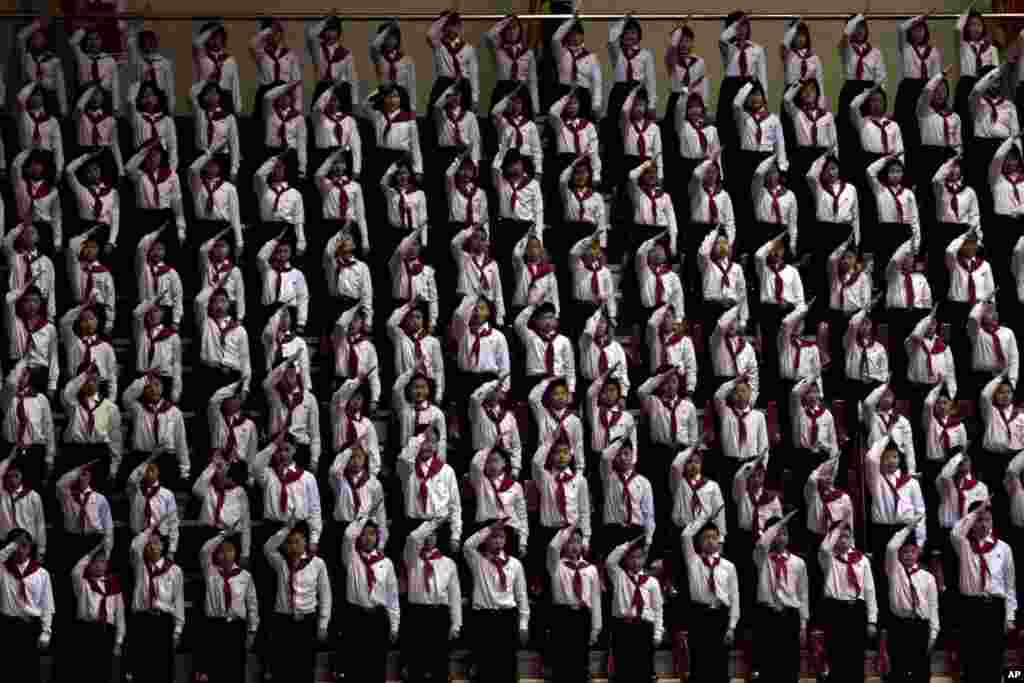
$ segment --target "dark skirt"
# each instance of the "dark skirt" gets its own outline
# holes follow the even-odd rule
[[[732,105],[736,96],[745,85],[753,81],[749,78],[731,76],[723,79],[719,92],[718,107],[716,114],[716,124],[723,149],[734,149],[738,147],[739,135]]]
[[[961,75],[956,86],[954,100],[954,111],[960,116],[961,122],[961,129],[963,142],[967,145],[971,142],[974,136],[973,114],[969,105],[969,98],[972,91],[978,80],[976,76]]]
[[[151,614],[147,612],[133,612],[129,631],[130,635],[131,661],[135,679],[156,683],[172,683],[175,679],[175,656],[172,638],[174,625],[173,618],[169,613]]]
[[[850,105],[855,98],[863,92],[870,89],[874,86],[874,82],[863,80],[847,80],[842,87],[836,112],[837,132],[841,156],[841,163],[843,175],[851,180],[859,174],[857,169],[860,147],[861,149],[859,134],[852,122],[850,111]]]

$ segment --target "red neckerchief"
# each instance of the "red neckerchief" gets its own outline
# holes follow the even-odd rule
[[[850,43],[850,46],[855,55],[857,60],[855,70],[855,80],[864,80],[865,60],[868,55],[871,51],[872,47],[870,43],[866,41],[858,45],[855,43]]]
[[[212,149],[215,130],[215,122],[226,119],[230,114],[224,109],[219,106],[206,111],[207,122],[206,131],[207,138],[206,143]]]
[[[218,528],[224,528],[223,514],[223,510],[228,493],[239,487],[237,484],[232,482],[230,485],[225,485],[219,486],[215,485],[212,487],[216,498],[214,512],[214,526]]]
[[[805,116],[809,123],[811,138],[811,147],[818,147],[818,121],[822,119],[827,112],[816,105],[811,105],[801,108],[801,111]]]
[[[746,53],[747,49],[753,44],[749,41],[734,39],[733,44],[738,53],[738,66],[741,78],[749,78],[750,70],[749,60]]]
[[[93,578],[87,578],[86,580],[92,591],[100,596],[97,618],[97,623],[104,624],[108,623],[108,606],[107,608],[108,597],[121,594],[121,587],[118,579],[115,575],[107,574],[99,579]]]
[[[581,605],[585,604],[583,590],[583,581],[582,570],[586,569],[589,565],[587,562],[581,559],[574,561],[567,558],[563,560],[564,565],[573,572],[572,585],[573,589],[573,593],[578,603]]]
[[[579,63],[588,57],[590,54],[589,50],[582,46],[578,46],[574,49],[566,45],[565,48],[572,61],[571,66],[571,80],[574,85],[579,82]]]
[[[374,568],[375,565],[385,560],[384,555],[376,551],[369,553],[356,552],[364,567],[367,583],[367,596],[372,602],[372,596],[376,583],[376,578]]]
[[[756,127],[754,135],[755,137],[755,143],[759,148],[762,143],[763,135],[762,123],[770,117],[770,112],[766,109],[762,108],[754,112],[747,112]]]
[[[209,261],[208,284],[215,289],[223,287],[234,268],[234,261],[230,258],[226,258],[216,263]]]
[[[959,478],[954,484],[957,493],[958,503],[958,514],[960,518],[965,517],[967,505],[966,494],[977,486],[979,482],[971,473],[966,474],[968,475]]]
[[[635,122],[630,122],[631,127],[636,137],[638,154],[641,159],[645,160],[649,158],[647,154],[647,146],[645,136],[646,132],[650,126],[651,122],[645,115],[642,121],[642,126]]]
[[[229,54],[223,50],[215,52],[208,48],[206,48],[206,55],[213,65],[213,71],[208,79],[220,83],[223,77],[223,65],[229,58]]]
[[[899,185],[894,188],[892,185],[883,185],[888,191],[892,198],[896,212],[896,222],[903,223],[905,219],[905,211],[901,199],[904,189],[903,185]]]
[[[23,182],[29,202],[28,212],[30,216],[34,214],[34,208],[37,201],[45,198],[50,192],[52,188],[46,180],[33,181],[31,180],[25,180]],[[37,184],[33,188],[33,183]]]
[[[752,507],[751,522],[751,530],[755,540],[759,538],[762,533],[760,515],[760,509],[774,501],[778,498],[778,493],[773,491],[766,490],[762,488],[760,494],[752,490],[748,490],[748,495]]]
[[[516,206],[518,199],[519,192],[529,185],[530,180],[528,176],[523,175],[518,182],[509,179],[505,179],[510,191],[509,207],[511,212],[515,213]]]
[[[84,533],[87,529],[87,523],[88,519],[87,510],[87,506],[93,492],[90,488],[83,490],[77,485],[71,489],[72,500],[79,506],[79,522],[80,530]]]
[[[645,608],[645,602],[643,586],[650,577],[641,573],[633,574],[627,571],[623,573],[633,586],[633,592],[630,605],[634,611],[635,617],[641,617]]]
[[[359,344],[367,339],[365,335],[359,334],[350,334],[346,339],[348,350],[347,365],[348,363],[347,376],[351,378],[358,378],[360,368],[358,348]]]
[[[915,478],[909,473],[902,473],[895,477],[895,482],[889,480],[889,476],[884,474],[880,473],[880,477],[882,480],[888,487],[894,500],[894,505],[898,505],[898,500],[900,496],[900,489],[913,480]]]
[[[676,66],[682,69],[684,73],[680,80],[681,84],[691,89],[703,80],[703,75],[691,83],[690,68],[698,61],[696,57],[686,55],[682,55],[677,57]]]
[[[941,418],[934,418],[935,423],[939,425],[942,431],[942,436],[941,434],[943,449],[948,451],[952,446],[950,433],[957,427],[960,425],[960,421],[957,417],[949,416],[943,419]]]
[[[791,339],[794,349],[794,358],[793,362],[794,366],[794,374],[798,376],[802,358],[802,350],[805,348],[813,348],[817,347],[817,342],[814,340],[804,340],[799,334],[793,334]]]
[[[839,284],[839,297],[840,309],[844,308],[846,299],[846,291],[859,281],[862,271],[855,268],[845,274],[839,274],[837,279]],[[912,301],[912,289],[911,291],[911,299],[908,300],[908,307]]]
[[[351,180],[346,176],[339,176],[330,179],[330,182],[338,189],[339,217],[344,220],[348,216],[349,201],[349,197],[345,187]],[[336,137],[341,140],[336,131]]]
[[[860,597],[862,589],[855,567],[865,555],[860,551],[855,549],[851,549],[844,555],[834,553],[834,558],[846,565],[846,574],[849,587],[854,590],[857,597]]]
[[[234,566],[228,570],[218,567],[217,571],[221,578],[225,611],[230,615],[230,611],[232,607],[233,597],[230,583],[231,579],[241,574],[243,570],[239,566]]]
[[[958,182],[946,181],[945,186],[946,191],[950,194],[951,209],[954,214],[954,216],[959,222],[959,201],[958,196],[963,191],[964,185],[962,181]]]
[[[550,466],[546,468],[548,469],[552,477],[555,487],[555,496],[558,509],[564,523],[568,524],[568,503],[565,485],[574,479],[575,474],[570,467],[561,472],[557,472],[554,467]]]
[[[99,147],[103,145],[102,138],[102,134],[100,128],[101,123],[108,118],[108,114],[102,109],[88,109],[83,112],[84,117],[90,122],[92,133],[92,146]]]
[[[162,558],[157,563],[145,562],[145,566],[147,575],[148,591],[148,607],[155,610],[159,595],[157,581],[160,577],[167,573],[174,567],[174,563],[166,558]],[[162,561],[162,566],[157,565]]]
[[[424,467],[424,461],[418,459],[414,468],[419,483],[418,488],[418,499],[423,513],[427,512],[428,497],[429,495],[428,483],[442,471],[444,464],[435,454],[430,460],[428,464]]]
[[[501,513],[505,513],[505,505],[500,495],[510,490],[516,483],[515,480],[506,474],[501,477],[497,482],[493,479],[489,477],[486,478],[492,489],[497,507]]]
[[[635,69],[632,63],[636,56],[640,54],[641,48],[636,45],[629,47],[619,45],[625,61],[625,82],[630,83],[637,81]]]
[[[456,183],[456,188],[466,201],[466,223],[470,225],[475,224],[474,215],[473,200],[476,195],[479,188],[475,182],[471,181],[464,183]]]
[[[516,137],[515,146],[517,149],[522,147],[524,143],[524,139],[522,129],[528,121],[523,115],[515,116],[507,112],[502,114],[505,121],[515,132]]]
[[[433,565],[433,561],[444,558],[444,556],[438,549],[434,548],[430,550],[421,549],[419,556],[423,562],[422,576],[424,592],[429,594],[430,589],[430,585],[435,576],[435,571]]]
[[[174,407],[172,403],[161,398],[158,402],[152,403],[142,402],[143,409],[151,415],[151,422],[150,424],[153,435],[154,443],[154,448],[159,442],[159,416],[170,411]]]
[[[923,338],[918,339],[918,347],[925,353],[928,368],[929,378],[933,379],[937,377],[933,363],[933,356],[938,355],[942,355],[947,349],[944,339],[940,336],[936,335],[933,342],[929,345],[929,342]]]
[[[455,146],[464,146],[466,143],[461,131],[460,125],[466,114],[466,110],[459,106],[454,107],[445,107],[444,112],[446,120],[451,126],[453,139]]]
[[[890,121],[884,117],[871,117],[866,120],[875,126],[879,129],[879,133],[883,154],[888,156],[890,146],[886,129]]]
[[[578,205],[578,222],[585,222],[586,218],[585,207],[585,202],[594,194],[591,187],[585,187],[581,193],[577,188],[573,187],[571,190]]]
[[[716,600],[717,592],[717,583],[715,575],[715,570],[721,561],[721,555],[717,553],[709,558],[707,555],[701,554],[700,559],[708,571],[708,574],[706,586],[707,590],[712,598]]]
[[[562,122],[565,128],[570,131],[573,137],[574,153],[578,155],[583,153],[583,143],[581,135],[584,130],[590,125],[590,121],[581,117],[571,118],[568,114],[563,113],[562,118]]]
[[[834,521],[829,506],[832,502],[840,499],[845,495],[843,491],[835,488],[824,491],[819,487],[818,494],[821,500],[822,507],[821,514],[819,518],[819,529],[823,534],[827,534],[832,522]]]
[[[149,343],[148,354],[148,364],[152,367],[156,351],[156,347],[158,343],[177,335],[176,331],[172,327],[160,325],[159,326],[147,327],[145,329],[146,336]],[[154,331],[157,327],[161,328],[155,332]]]
[[[868,379],[870,372],[870,365],[869,352],[874,344],[874,340],[857,335],[856,339],[857,345],[860,350],[861,355],[860,362],[860,370],[862,379]]]
[[[160,140],[160,134],[157,126],[165,117],[164,113],[159,111],[154,113],[139,111],[139,114],[143,121],[149,128],[150,135],[143,144],[146,144],[151,141],[156,141]]]
[[[86,433],[89,435],[95,435],[95,413],[102,403],[98,398],[95,406],[90,407],[87,397],[79,396],[79,404],[86,415]]]
[[[342,62],[349,56],[350,51],[341,45],[335,44],[332,51],[331,46],[326,40],[321,39],[320,44],[323,58],[326,63],[326,72],[321,80],[333,81],[333,71],[334,65]]]
[[[784,550],[781,552],[770,552],[768,557],[772,565],[775,589],[777,592],[780,587],[785,588],[788,583],[788,564],[789,554]]]
[[[617,471],[615,471],[623,490],[622,501],[625,511],[625,522],[626,526],[633,526],[633,507],[634,501],[632,493],[630,489],[630,484],[638,475],[635,471],[631,471],[627,474]]]
[[[509,561],[509,557],[503,557],[498,554],[488,554],[483,556],[494,566],[497,574],[499,586],[499,590],[503,593],[508,591],[508,583],[505,568]]]
[[[819,403],[812,409],[805,405],[803,409],[804,414],[810,422],[810,426],[808,440],[804,445],[805,448],[812,448],[818,443],[819,437],[819,428],[818,421],[826,412],[825,404]]]
[[[212,214],[214,207],[214,196],[216,192],[224,182],[222,178],[216,178],[211,180],[204,176],[201,181],[207,193],[206,206],[206,212],[208,215]]]
[[[553,377],[555,373],[554,367],[555,361],[555,343],[559,335],[558,330],[552,330],[547,333],[543,333],[539,330],[534,328],[533,330],[536,335],[545,345],[544,357],[545,371],[548,377]]]
[[[553,264],[541,262],[537,262],[529,263],[525,263],[530,276],[531,285],[536,283],[540,279],[556,272],[556,268]]]
[[[691,489],[690,510],[692,516],[696,517],[699,511],[705,510],[703,504],[698,495],[700,490],[709,483],[708,479],[701,474],[696,478],[685,478],[686,482]]]
[[[606,444],[608,442],[611,429],[619,422],[625,412],[617,407],[606,408],[602,407],[599,411],[599,421],[604,431]]]
[[[515,81],[520,81],[519,66],[519,60],[525,54],[526,50],[525,46],[521,40],[514,43],[502,42],[501,46],[501,50],[507,57],[511,64],[510,80]]]
[[[27,585],[26,580],[33,574],[42,569],[42,567],[36,559],[30,559],[24,571],[20,570],[14,557],[12,555],[5,563],[7,570],[18,582],[18,597],[26,607],[28,603]]]
[[[493,259],[486,253],[479,255],[468,253],[468,259],[473,268],[476,272],[482,290],[489,293],[492,288],[491,281],[487,272],[491,264],[494,263]],[[482,262],[478,262],[479,256],[482,256]]]
[[[98,220],[102,214],[103,208],[103,198],[110,194],[113,188],[101,181],[94,185],[89,185],[85,186],[86,191],[90,194],[93,200],[93,204],[92,208],[94,215],[94,219]]]
[[[283,471],[278,468],[272,468],[279,482],[280,489],[278,501],[280,514],[285,516],[288,512],[289,498],[289,485],[300,480],[302,477],[303,471],[297,468],[292,469],[290,468]]]
[[[296,607],[296,600],[298,587],[295,581],[299,573],[302,571],[313,561],[314,557],[310,555],[306,555],[294,562],[290,560],[287,563],[289,574],[289,602],[292,612],[295,613]],[[372,571],[367,573],[372,576]]]
[[[49,120],[50,116],[44,108],[36,112],[27,109],[26,112],[33,124],[33,144],[39,147],[42,143],[41,126]]]
[[[159,167],[155,173],[146,172],[143,174],[149,181],[151,185],[151,202],[154,208],[159,208],[160,196],[159,185],[165,182],[171,177],[172,173],[171,169],[164,167]]]
[[[908,584],[910,595],[912,609],[916,613],[920,605],[920,597],[913,581],[913,575],[919,571],[920,567],[915,563],[912,567],[908,568],[902,564],[901,566],[905,572]]]
[[[932,45],[929,43],[924,46],[923,50],[917,45],[911,45],[912,48],[919,61],[919,78],[926,81],[929,77],[928,75],[927,62],[932,50]]]
[[[970,546],[972,550],[978,557],[980,564],[980,578],[983,591],[987,589],[991,578],[991,571],[989,567],[985,556],[997,546],[998,540],[993,529],[990,541],[980,542],[974,539],[970,539]]]
[[[387,80],[393,83],[397,81],[398,75],[398,64],[404,58],[404,53],[398,49],[387,49],[381,51],[381,55],[388,64],[388,75]]]
[[[999,416],[1003,422],[1007,435],[1008,442],[1012,440],[1010,424],[1015,420],[1018,415],[1018,411],[1017,406],[1011,405],[1004,408],[996,407],[995,411]],[[1007,417],[1006,412],[1007,407],[1009,410],[1009,417]]]
[[[980,328],[989,335],[990,335],[994,354],[996,358],[997,363],[1000,368],[1007,368],[1007,361],[999,336],[1000,326],[997,322],[995,325],[981,325]]]
[[[290,51],[287,47],[283,47],[278,48],[268,44],[264,49],[264,55],[273,61],[274,69],[274,74],[272,82],[278,82],[283,80],[282,77],[281,62]]]
[[[990,44],[983,40],[979,41],[964,41],[970,48],[974,55],[975,61],[975,76],[980,72],[984,65],[983,59],[984,55],[987,51]]]
[[[273,215],[276,215],[279,209],[282,196],[291,188],[289,183],[285,180],[275,184],[278,186],[276,188],[274,183],[268,183],[267,187],[275,195],[272,210]],[[284,139],[282,136],[282,142]]]
[[[813,51],[808,47],[803,48],[790,48],[790,53],[796,56],[800,61],[800,80],[802,81],[807,80],[809,69],[809,60],[813,55]]]
[[[663,279],[664,276],[671,272],[671,266],[666,263],[656,266],[648,266],[655,279],[655,304],[658,308],[665,303],[666,288]]]
[[[451,60],[453,69],[453,80],[458,81],[462,80],[464,77],[463,67],[458,56],[465,43],[460,37],[453,40],[442,40],[441,45],[448,54]]]

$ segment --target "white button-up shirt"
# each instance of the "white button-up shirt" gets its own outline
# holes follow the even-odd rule
[[[710,556],[698,553],[694,545],[694,536],[704,524],[706,520],[706,514],[686,525],[681,534],[684,558],[686,564],[690,590],[690,596],[693,602],[704,607],[718,608],[723,606],[729,610],[728,631],[734,630],[739,620],[740,612],[738,581],[735,566],[718,552]]]
[[[181,568],[165,557],[152,564],[143,558],[144,548],[150,537],[149,532],[144,532],[135,537],[131,546],[131,554],[135,580],[132,605],[133,612],[140,613],[152,611],[172,615],[174,620],[174,636],[180,636],[185,624],[184,601],[184,577]]]
[[[39,620],[42,638],[48,642],[52,632],[51,628],[55,606],[50,573],[35,561],[30,559],[22,563],[14,562],[20,576],[13,574],[7,563],[13,560],[15,545],[13,543],[0,550],[0,614],[6,617],[29,621]]]
[[[317,556],[305,554],[294,563],[282,554],[281,547],[290,531],[287,525],[268,540],[264,547],[265,556],[276,574],[276,595],[274,613],[297,616],[316,616],[319,630],[326,631],[331,616],[333,599],[329,575],[325,561]]]
[[[503,552],[496,556],[484,555],[481,546],[490,532],[490,528],[484,528],[466,540],[463,549],[464,555],[471,572],[473,580],[472,607],[478,610],[506,610],[517,609],[519,618],[519,631],[526,631],[529,626],[530,609],[524,568],[518,559],[508,556]]]
[[[423,538],[437,528],[437,522],[432,520],[423,523],[410,534],[406,541],[403,555],[406,568],[408,584],[408,597],[410,604],[430,606],[448,606],[451,632],[458,632],[462,626],[462,593],[457,565],[453,559],[445,556],[436,548],[429,552],[423,550]]]
[[[824,577],[824,598],[847,602],[863,600],[866,607],[868,624],[877,624],[878,611],[874,579],[870,561],[861,551],[852,548],[841,555],[834,548],[840,527],[838,526],[827,535],[818,550],[818,558]]]
[[[954,549],[959,557],[960,591],[962,595],[974,597],[978,596],[1004,598],[1006,602],[1006,619],[1009,624],[1014,621],[1017,605],[1014,558],[1010,546],[990,535],[979,542],[972,541],[968,535],[974,525],[977,515],[976,511],[967,515],[953,528],[950,538]]]
[[[212,562],[212,557],[217,548],[223,541],[225,537],[222,532],[205,543],[200,552],[201,565],[204,571],[205,589],[204,613],[208,618],[247,622],[248,633],[254,633],[258,630],[259,622],[258,598],[255,581],[249,572],[235,565],[226,570]],[[230,604],[225,600],[230,593]]]
[[[635,574],[626,571],[622,565],[622,560],[630,547],[630,543],[624,543],[613,550],[606,559],[606,566],[611,584],[611,612],[613,617],[621,619],[626,618],[639,618],[653,625],[653,641],[660,642],[664,634],[663,597],[659,581],[655,577],[642,572]]]

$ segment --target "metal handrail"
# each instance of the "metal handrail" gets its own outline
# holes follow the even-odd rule
[[[386,15],[379,13],[339,13],[331,8],[319,13],[307,11],[296,12],[284,11],[261,13],[222,13],[214,15],[201,15],[165,12],[144,13],[130,12],[116,15],[122,20],[174,21],[191,20],[256,21],[269,18],[308,20],[318,19],[335,14],[345,21],[386,21],[392,19],[407,21],[433,21],[438,17],[438,13],[403,13]],[[665,21],[679,21],[685,16],[691,21],[723,21],[727,15],[720,13],[669,14],[661,13],[635,13],[636,20]],[[798,14],[805,21],[821,20],[844,21],[850,18],[850,13],[826,12]],[[506,17],[508,13],[459,13],[464,21],[496,21]],[[868,20],[890,20],[905,19],[916,15],[907,12],[877,12],[864,14]],[[750,20],[764,20],[777,21],[791,18],[798,13],[748,13]],[[526,13],[515,15],[522,20],[565,19],[572,18],[572,14],[545,14]],[[82,13],[70,14],[54,13],[52,18],[110,19],[113,15]],[[0,11],[0,19],[34,19],[40,17],[39,13]],[[581,20],[616,20],[622,18],[623,14],[603,13],[579,14]],[[1024,19],[1024,13],[982,13],[983,19]],[[956,13],[937,13],[928,15],[930,20],[957,20],[960,15]]]

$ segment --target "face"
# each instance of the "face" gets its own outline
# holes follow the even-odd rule
[[[847,552],[853,545],[852,533],[848,527],[844,527],[839,533],[834,547],[838,552],[843,553]]]
[[[33,292],[22,297],[20,303],[23,315],[30,317],[37,315],[41,309],[41,299],[39,295]]]
[[[886,172],[886,178],[887,184],[894,187],[902,183],[904,173],[901,165],[893,163],[889,166]]]
[[[550,401],[556,409],[560,409],[566,406],[569,401],[569,393],[568,388],[564,385],[560,384],[555,386],[550,395]]]
[[[719,531],[716,529],[708,529],[701,534],[698,540],[698,546],[701,553],[709,555],[719,552],[721,547],[721,540]]]
[[[945,108],[948,95],[948,87],[944,82],[932,92],[931,103],[934,109],[940,110]]]
[[[689,479],[694,479],[702,475],[703,455],[695,451],[686,462],[684,469],[685,476]]]
[[[519,42],[522,36],[522,29],[520,23],[517,21],[513,21],[507,24],[502,34],[503,39],[508,43],[515,43]]]
[[[965,25],[964,30],[965,37],[970,41],[976,41],[981,39],[984,33],[984,25],[981,19],[976,16],[971,16]]]
[[[162,158],[162,151],[155,149],[149,152],[146,157],[144,162],[145,170],[150,173],[154,173],[160,166]]]
[[[739,406],[744,407],[749,404],[751,397],[751,388],[746,383],[736,384],[734,391],[734,397],[735,403]]]
[[[240,399],[235,396],[231,396],[223,401],[221,405],[222,412],[227,415],[230,416],[237,414],[241,409],[242,404]]]
[[[155,464],[152,463],[147,465],[143,473],[143,480],[147,485],[151,485],[155,483],[159,480],[160,472],[159,467]]]
[[[894,402],[894,394],[890,391],[885,391],[880,398],[878,406],[881,411],[887,411],[893,408]]]
[[[564,111],[567,116],[571,118],[578,116],[579,110],[579,100],[575,97],[570,97],[567,101],[565,106]]]
[[[805,405],[812,406],[817,406],[820,402],[821,398],[820,391],[816,385],[811,385],[805,393],[803,398]]]
[[[756,90],[750,94],[747,100],[747,105],[750,110],[755,111],[762,110],[765,106],[765,100],[763,94]]]
[[[286,553],[289,558],[296,559],[300,558],[306,553],[306,539],[304,535],[300,533],[292,533],[287,537],[285,547]]]
[[[883,474],[891,475],[897,473],[899,470],[900,461],[898,452],[894,449],[888,449],[882,453],[880,463]]]
[[[624,31],[621,36],[621,41],[622,45],[628,48],[636,47],[640,40],[640,33],[635,29],[631,28]]]
[[[583,544],[581,535],[577,533],[573,533],[566,542],[563,548],[564,555],[572,559],[578,559],[582,554],[583,548]]]
[[[591,174],[590,169],[583,165],[578,165],[574,168],[573,177],[573,183],[575,187],[581,189],[587,187],[591,181]]]
[[[82,332],[82,336],[86,337],[90,337],[96,334],[97,321],[96,314],[89,310],[83,310],[81,315],[78,318],[78,327]]]
[[[868,97],[867,102],[869,115],[876,117],[883,116],[885,112],[885,101],[882,95],[878,93],[874,93]]]
[[[5,475],[4,480],[5,488],[9,491],[16,491],[22,484],[22,475],[20,469],[9,469]]]
[[[937,418],[944,419],[952,413],[952,401],[945,397],[941,397],[936,402],[934,406],[934,413]]]
[[[430,395],[430,390],[428,382],[423,378],[416,378],[411,386],[412,393],[415,401],[420,402],[428,400]]]
[[[506,543],[506,533],[504,529],[496,529],[491,531],[487,538],[485,543],[486,549],[490,554],[499,554],[504,551]]]
[[[393,32],[389,32],[387,36],[384,41],[384,46],[386,50],[393,50],[398,49],[399,45],[399,40],[397,36]]]
[[[703,184],[705,188],[713,188],[718,184],[720,177],[720,172],[717,164],[713,164],[709,165],[705,173],[703,180]]]
[[[101,181],[102,175],[101,167],[97,164],[90,164],[85,169],[84,173],[87,184],[95,184]]]
[[[524,103],[521,97],[511,97],[505,110],[512,116],[518,116],[522,114],[524,110]]]
[[[1010,405],[1012,398],[1012,394],[1010,386],[1007,384],[1000,384],[996,389],[993,398],[993,402],[1000,407],[1004,407]]]
[[[163,555],[163,551],[162,544],[159,539],[151,538],[144,547],[144,557],[147,562],[154,563],[160,560]]]
[[[282,446],[276,449],[273,455],[273,459],[275,467],[287,467],[292,464],[294,457],[294,446],[289,443],[284,443]]]
[[[225,37],[223,31],[218,31],[211,35],[207,43],[209,50],[218,51],[224,48],[225,42]]]
[[[810,41],[809,36],[806,30],[798,30],[795,37],[795,41],[794,41],[796,49],[803,49],[808,47]]]
[[[453,21],[447,23],[445,27],[444,34],[445,39],[450,41],[457,40],[461,35],[463,28],[462,21]]]
[[[396,171],[395,177],[399,186],[404,187],[408,186],[412,180],[412,175],[410,171],[407,167],[401,167]]]
[[[572,460],[571,450],[566,444],[559,444],[553,449],[551,457],[556,466],[560,468],[564,468],[569,466]]]
[[[1003,169],[1004,174],[1009,175],[1013,175],[1019,173],[1021,169],[1021,163],[1020,156],[1014,150],[1004,158]]]
[[[203,103],[208,109],[220,107],[221,102],[221,98],[219,90],[215,88],[208,88],[203,95]]]
[[[829,185],[833,183],[838,179],[839,173],[839,166],[833,161],[829,161],[823,166],[821,179],[823,183]]]
[[[209,301],[209,309],[211,317],[218,318],[225,317],[228,313],[228,299],[224,294],[218,293],[211,297]]]
[[[157,381],[153,381],[146,384],[143,389],[143,398],[149,403],[153,403],[157,402],[162,398],[163,386],[161,382]]]
[[[971,530],[971,536],[976,539],[980,540],[986,538],[992,533],[993,523],[992,514],[990,510],[986,509],[979,512],[976,517],[976,521]]]
[[[97,579],[106,575],[108,566],[107,561],[101,557],[94,557],[89,563],[86,569],[86,576],[93,579]]]
[[[34,32],[30,39],[30,44],[33,49],[37,51],[46,49],[48,42],[45,32],[41,31]]]
[[[927,36],[927,30],[926,25],[922,22],[918,22],[911,27],[910,32],[910,41],[914,44],[918,45],[923,43]]]
[[[358,545],[363,552],[369,552],[377,548],[378,540],[378,529],[374,526],[368,526],[363,529],[358,541]]]
[[[557,317],[552,313],[547,313],[536,317],[536,323],[537,327],[542,333],[547,334],[555,331],[557,324]]]
[[[385,96],[383,103],[386,111],[392,112],[398,109],[401,105],[401,98],[398,92],[393,91]]]
[[[703,122],[705,111],[704,105],[694,98],[693,100],[688,101],[686,113],[688,121],[692,124],[696,125]]]
[[[858,23],[850,37],[850,41],[856,44],[862,43],[867,40],[868,34],[868,30],[865,22],[862,21]]]
[[[355,252],[355,242],[351,237],[345,236],[339,240],[337,248],[337,255],[346,258],[352,257]]]
[[[415,334],[421,331],[424,325],[424,319],[422,311],[414,309],[405,317],[406,330]]]
[[[489,321],[491,315],[490,306],[486,301],[479,301],[476,306],[475,313],[476,322],[479,324],[483,324]]]
[[[484,471],[486,476],[492,479],[504,475],[506,466],[505,459],[500,453],[492,452],[487,457],[484,464]]]
[[[623,565],[628,572],[633,573],[637,573],[643,569],[644,561],[644,552],[642,548],[633,547],[628,551],[623,560]]]
[[[526,248],[526,255],[529,261],[534,262],[538,261],[544,256],[544,248],[540,241],[535,238],[530,238],[527,243]]]
[[[965,455],[961,461],[958,467],[957,472],[958,476],[963,477],[969,476],[972,472],[972,462],[969,456]]]
[[[272,167],[270,177],[273,182],[283,182],[286,178],[286,166],[282,163],[278,162]]]
[[[104,102],[104,98],[103,93],[98,90],[94,90],[90,98],[89,103],[89,107],[93,109],[98,109],[102,108]]]
[[[635,465],[635,454],[632,447],[622,447],[616,455],[613,461],[613,466],[617,472],[629,472]]]
[[[687,56],[690,54],[693,44],[693,39],[687,32],[683,32],[678,43],[678,47],[680,54]]]
[[[226,542],[221,544],[218,550],[220,565],[229,567],[235,564],[237,557],[237,551],[234,544],[229,542]]]
[[[818,91],[813,85],[806,85],[800,91],[800,101],[804,106],[811,107],[817,106],[818,102]]]
[[[617,404],[621,396],[618,384],[610,382],[605,385],[601,395],[604,405],[608,406],[612,406]]]
[[[966,240],[962,246],[960,252],[965,258],[971,259],[977,256],[978,248],[977,242],[973,240]]]
[[[147,88],[143,92],[141,100],[142,108],[147,111],[151,111],[157,108],[159,104],[159,99],[155,91],[151,88]]]
[[[275,249],[273,253],[273,259],[275,263],[283,264],[290,261],[291,253],[291,247],[287,244],[279,244]]]
[[[772,543],[773,550],[780,552],[788,546],[789,542],[788,530],[784,525],[778,532]]]
[[[663,396],[674,397],[679,394],[680,384],[679,378],[677,374],[673,373],[661,383],[660,392]]]
[[[736,37],[740,40],[749,40],[751,35],[751,26],[749,20],[744,18],[737,22]]]
[[[574,49],[583,45],[584,39],[584,34],[577,31],[571,31],[566,35],[565,42],[568,47]]]
[[[764,485],[765,477],[765,471],[760,467],[756,467],[752,469],[747,481],[750,489],[755,491],[759,490]]]

